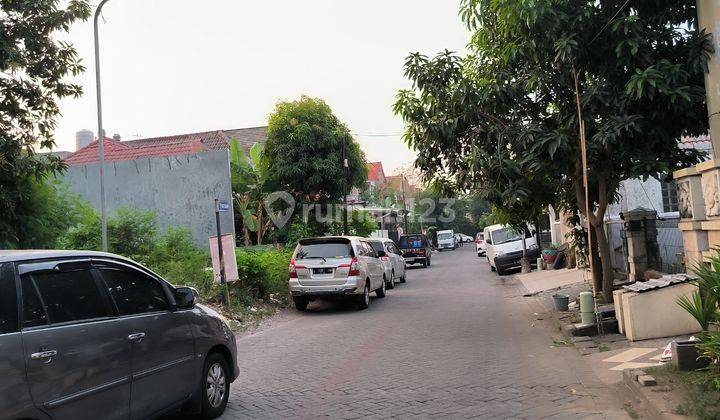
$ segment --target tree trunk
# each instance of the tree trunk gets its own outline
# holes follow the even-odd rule
[[[244,245],[246,246],[250,246],[250,240],[249,231],[247,227],[243,223],[243,229]]]
[[[591,271],[593,286],[593,290],[600,292],[602,291],[602,265],[599,256],[598,243],[596,239],[597,235],[595,232],[595,226],[590,224],[591,236],[591,241],[588,245],[589,252],[592,256],[592,273]],[[586,255],[586,264],[590,265],[590,260],[589,262],[590,255]]]
[[[263,202],[261,199],[258,204],[257,215],[258,220],[257,241],[257,245],[262,245],[264,237],[265,231],[265,224],[263,218]]]
[[[526,237],[524,229],[521,230],[522,240],[522,247],[523,255],[521,261],[521,272],[524,273],[528,273],[532,270],[531,269],[530,263],[527,256],[527,252]]]

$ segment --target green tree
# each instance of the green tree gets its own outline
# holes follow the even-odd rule
[[[41,182],[47,174],[55,173],[63,169],[62,160],[53,156],[40,156],[35,153],[42,149],[50,150],[55,145],[53,133],[59,113],[58,100],[67,97],[80,97],[81,87],[66,80],[69,75],[76,76],[84,70],[72,45],[55,39],[58,32],[66,32],[75,21],[87,19],[90,15],[90,7],[85,0],[70,0],[61,4],[55,0],[40,0],[30,1],[0,0],[0,99],[0,247],[13,247],[33,241],[25,235],[31,232],[27,225],[38,219],[38,209],[31,196],[35,188],[31,182]]]
[[[462,58],[447,51],[431,59],[416,53],[406,61],[406,75],[413,81],[414,89],[399,92],[395,109],[407,122],[406,140],[420,152],[416,164],[426,173],[447,175],[463,188],[503,192],[489,200],[507,213],[512,211],[506,199],[514,195],[532,197],[539,187],[554,194],[567,209],[585,211],[585,191],[583,186],[579,134],[581,127],[587,138],[590,213],[585,215],[593,227],[602,265],[601,273],[595,273],[595,285],[610,302],[613,278],[608,241],[602,226],[606,208],[616,197],[621,180],[670,172],[698,161],[698,153],[677,147],[680,136],[705,133],[707,125],[703,77],[710,47],[707,35],[695,29],[695,0],[620,1],[570,1],[462,0],[461,17],[473,33],[470,56]]]
[[[358,144],[352,137],[348,129],[332,112],[329,106],[322,100],[304,96],[296,101],[278,103],[275,110],[269,118],[264,156],[268,163],[269,178],[278,188],[286,190],[303,201],[322,202],[337,201],[353,187],[362,188],[367,178],[365,158]],[[343,152],[348,164],[347,177],[343,163]]]

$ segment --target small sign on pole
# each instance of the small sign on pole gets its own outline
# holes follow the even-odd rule
[[[225,212],[230,211],[230,204],[226,201],[218,201],[218,211],[221,212]]]

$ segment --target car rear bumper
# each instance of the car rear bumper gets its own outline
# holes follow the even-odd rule
[[[520,252],[515,252],[498,256],[494,258],[495,267],[502,270],[504,269],[518,267],[521,265],[522,255],[522,251],[518,251]],[[536,263],[536,259],[539,257],[540,253],[539,248],[533,249],[527,249],[527,255],[530,261],[531,265]]]
[[[345,284],[339,285],[301,285],[297,279],[291,279],[289,283],[290,292],[294,297],[301,296],[315,297],[328,296],[337,296],[363,294],[364,290],[363,287],[357,288],[357,279],[353,278],[348,280]]]
[[[425,259],[428,257],[422,256],[406,256],[404,257],[406,264],[420,264],[427,260]]]

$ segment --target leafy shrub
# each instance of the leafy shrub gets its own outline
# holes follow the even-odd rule
[[[272,295],[275,299],[285,302],[289,302],[288,277],[288,269],[291,252],[283,250],[275,250],[257,251],[238,249],[236,255],[239,274],[241,284],[251,292],[254,297],[265,299],[269,299]]]
[[[196,288],[202,300],[216,300],[220,295],[220,287],[214,280],[209,253],[193,246],[190,230],[184,227],[171,228],[163,235],[159,237],[145,264],[151,269],[173,284],[189,286]]]

